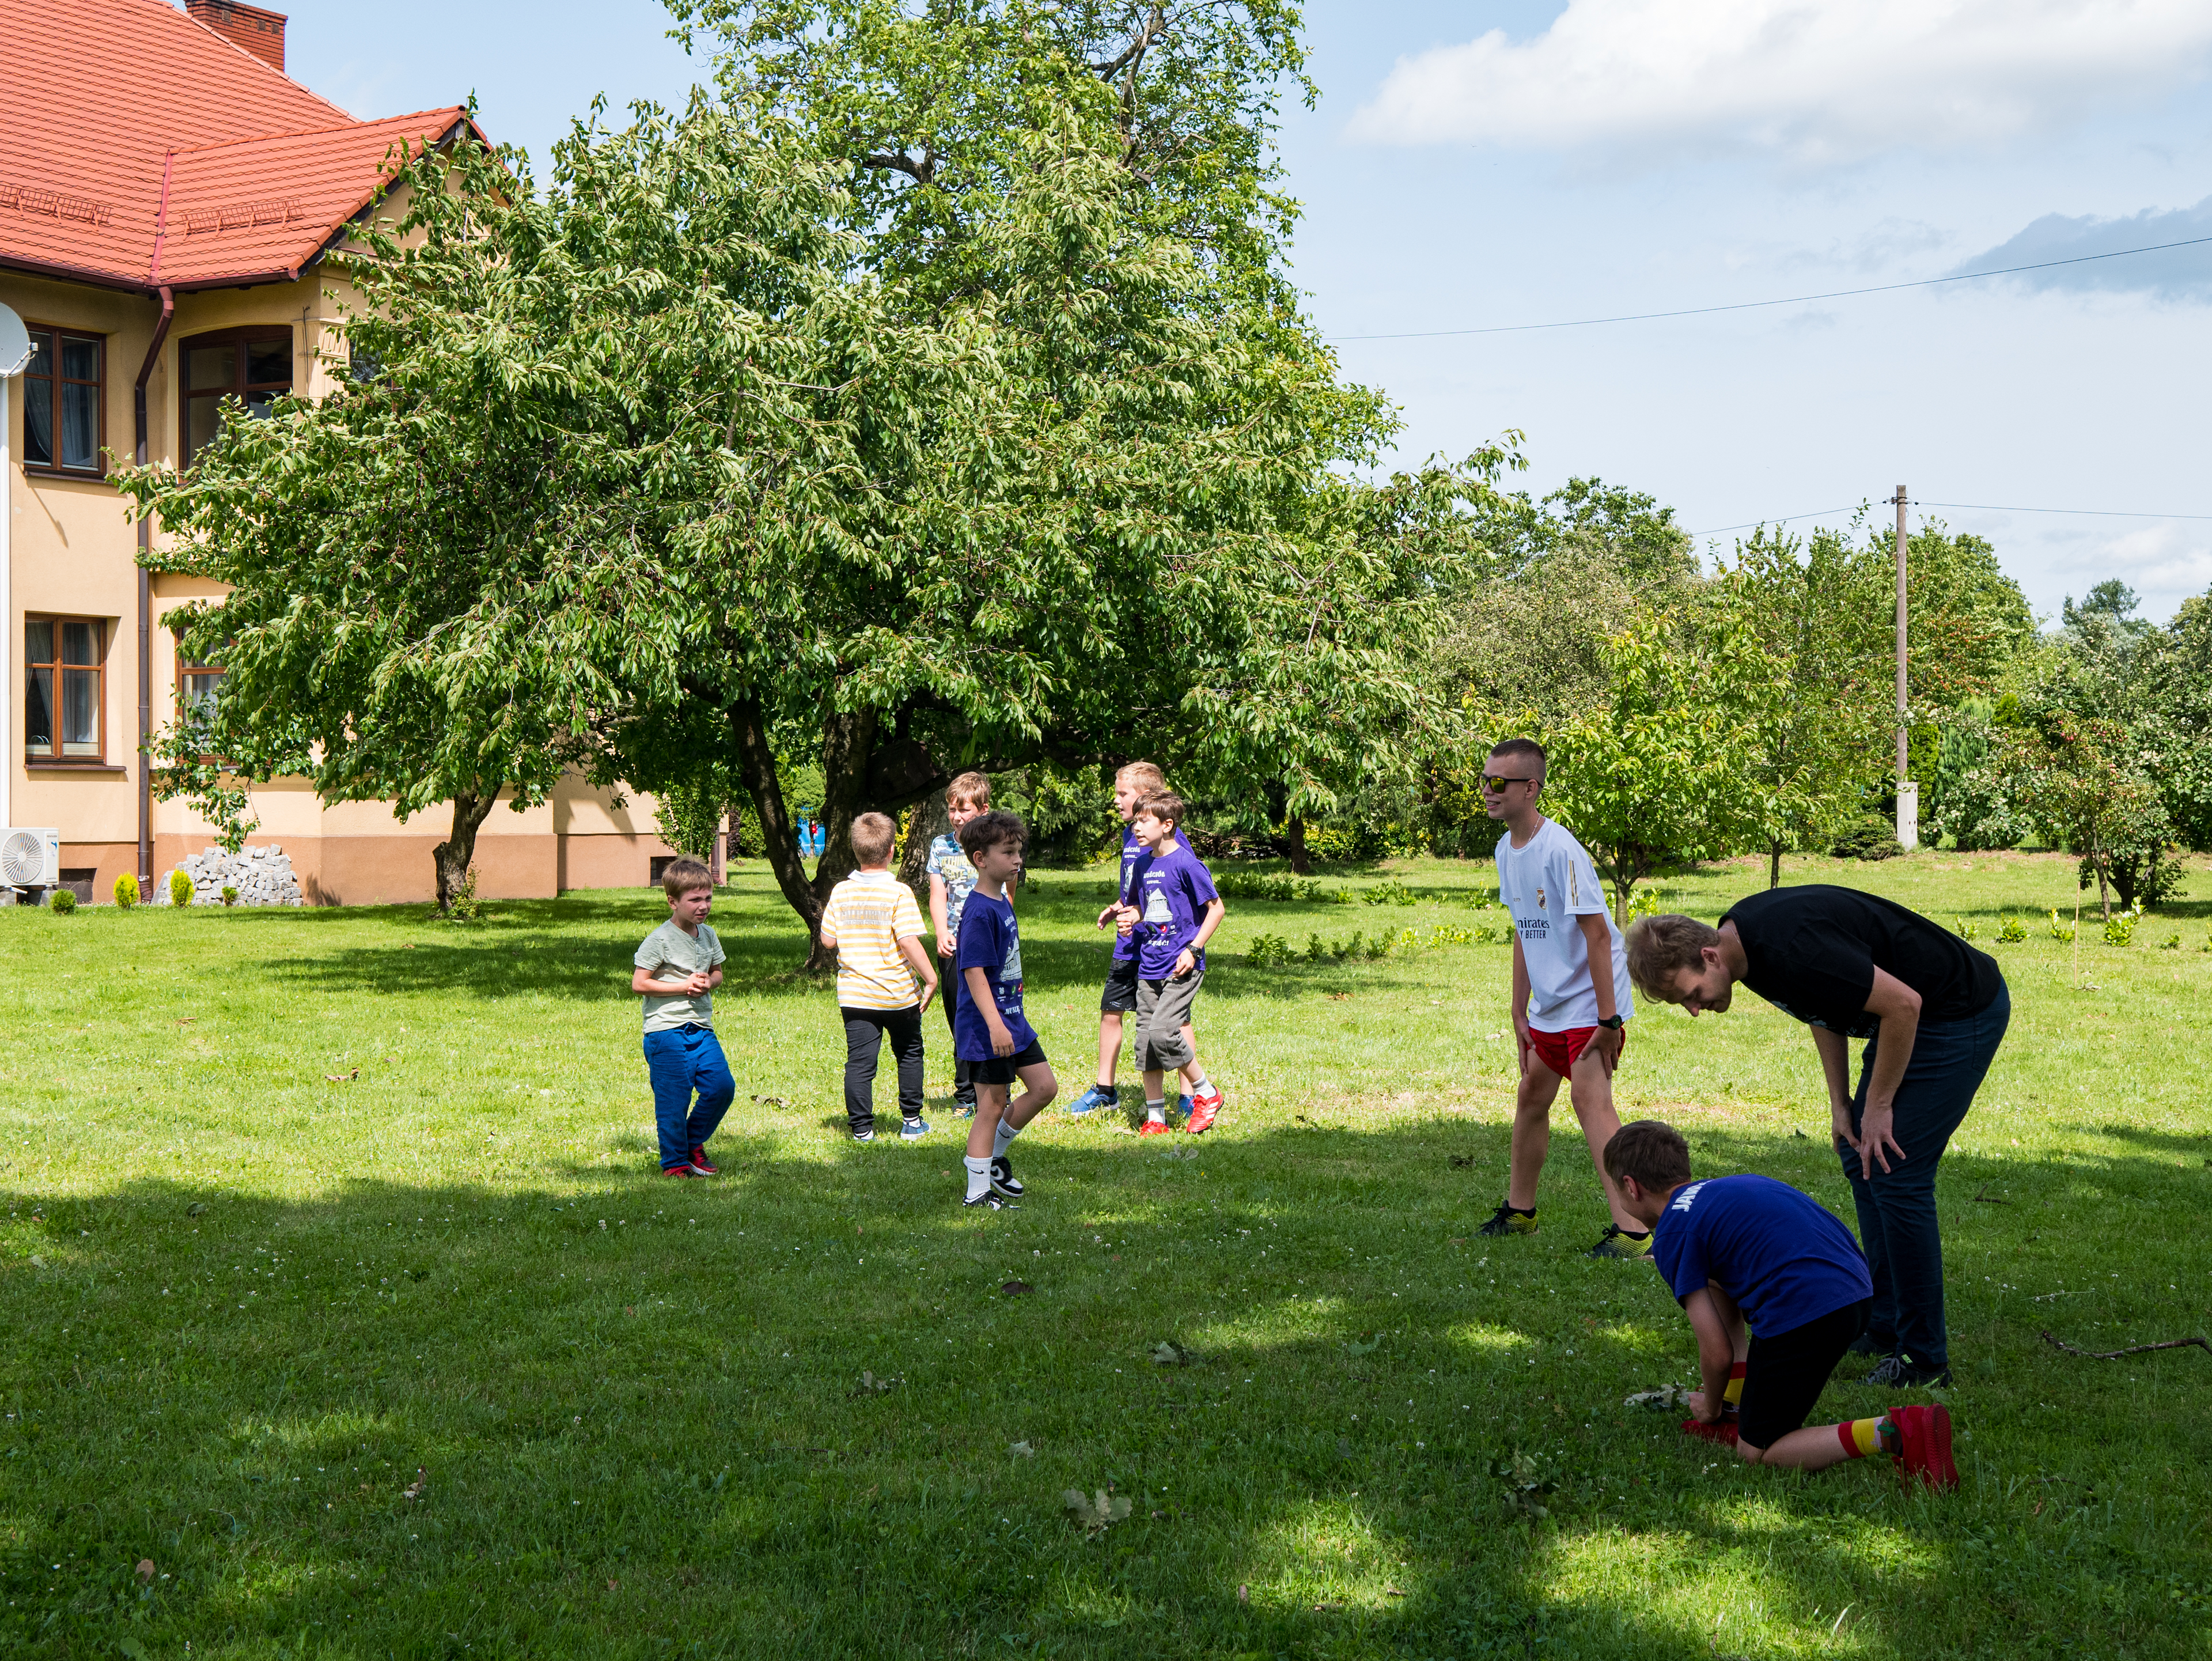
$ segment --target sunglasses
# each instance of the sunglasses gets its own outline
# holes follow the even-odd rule
[[[1492,793],[1502,793],[1508,786],[1517,783],[1534,783],[1534,780],[1521,777],[1488,775],[1482,775],[1480,782],[1484,788]]]

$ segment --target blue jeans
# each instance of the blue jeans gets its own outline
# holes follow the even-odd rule
[[[1963,1020],[1921,1024],[1894,1099],[1893,1135],[1907,1156],[1900,1162],[1893,1153],[1887,1173],[1877,1160],[1871,1177],[1862,1175],[1861,1155],[1838,1138],[1836,1146],[1854,1198],[1861,1239],[1871,1272],[1874,1295],[1867,1330],[1886,1349],[1894,1348],[1919,1366],[1948,1366],[1939,1221],[1935,1191],[1938,1165],[1953,1134],[1961,1123],[2008,1028],[2010,1009],[2009,990],[2002,989],[1985,1010]],[[1850,1110],[1853,1131],[1860,1129],[1879,1041],[1869,1041],[1863,1052],[1862,1074]]]
[[[678,1029],[648,1032],[643,1036],[643,1049],[653,1091],[661,1165],[664,1169],[686,1162],[692,1150],[702,1146],[720,1124],[734,1098],[735,1082],[713,1030],[692,1023]]]

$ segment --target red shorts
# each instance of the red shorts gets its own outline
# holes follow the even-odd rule
[[[1566,1078],[1598,1029],[1594,1025],[1552,1032],[1529,1028],[1529,1037],[1536,1057],[1553,1073]],[[1622,1053],[1625,1053],[1626,1029],[1622,1029]]]

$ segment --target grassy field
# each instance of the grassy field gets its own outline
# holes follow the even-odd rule
[[[498,905],[477,926],[437,925],[422,911],[0,913],[0,1654],[82,1657],[683,1656],[2197,1657],[2212,1653],[2212,1356],[2193,1348],[2102,1362],[2057,1353],[2042,1330],[2092,1349],[2205,1332],[2212,1125],[2202,1031],[2212,983],[2212,873],[2123,946],[2052,940],[2045,912],[2075,902],[2070,861],[1923,854],[1882,866],[1793,861],[1785,879],[1845,881],[1975,925],[2014,987],[2012,1035],[1942,1170],[1962,1491],[1905,1492],[1877,1460],[1809,1478],[1744,1469],[1622,1397],[1692,1373],[1689,1331],[1650,1269],[1580,1257],[1606,1219],[1564,1107],[1535,1238],[1492,1244],[1473,1232],[1503,1193],[1510,1084],[1505,946],[1476,941],[1486,866],[1423,861],[1328,876],[1332,890],[1401,879],[1413,904],[1234,903],[1198,1013],[1201,1049],[1229,1103],[1212,1135],[1168,1143],[1054,1114],[1017,1149],[1030,1199],[1009,1214],[963,1214],[941,1025],[931,1025],[934,1135],[918,1145],[843,1140],[832,994],[791,973],[804,942],[757,867],[716,904],[732,962],[717,1019],[740,1083],[713,1183],[658,1178],[629,954],[665,909],[646,890]],[[1724,1018],[1644,1013],[1619,1081],[1625,1110],[1681,1123],[1703,1172],[1759,1170],[1850,1215],[1805,1032],[1748,995]],[[1110,881],[1104,871],[1040,873],[1022,901],[1033,1015],[1071,1095],[1087,1080],[1104,948],[1087,925]],[[1417,934],[1387,957],[1249,967],[1255,935],[1331,940]],[[1708,916],[1765,876],[1750,861],[1668,882],[1673,901]],[[1127,1518],[1089,1533],[1062,1508],[1070,1488],[1130,1501]],[[1875,1412],[1881,1399],[1844,1377],[1823,1403],[1829,1416]],[[2027,921],[2027,940],[1991,946],[2004,915]]]

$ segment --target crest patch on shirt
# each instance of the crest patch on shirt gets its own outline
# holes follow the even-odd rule
[[[1546,890],[1540,885],[1536,891],[1536,903],[1540,910],[1546,909]]]

